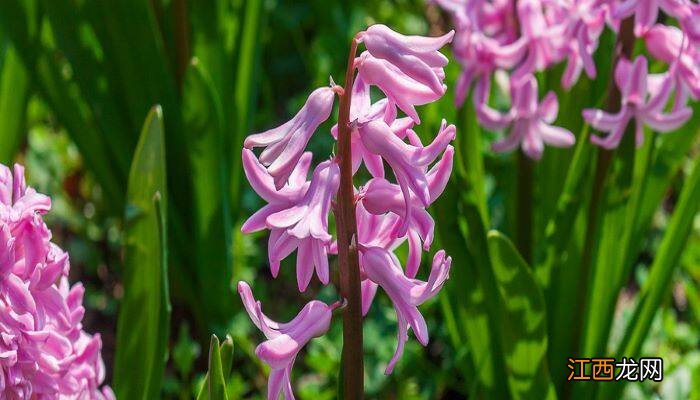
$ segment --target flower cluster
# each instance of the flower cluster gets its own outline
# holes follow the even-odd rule
[[[505,151],[520,146],[530,158],[540,159],[545,143],[562,148],[574,145],[575,137],[568,130],[550,125],[556,120],[558,110],[556,94],[548,92],[540,102],[535,74],[563,62],[567,63],[560,82],[565,89],[571,88],[578,80],[583,71],[591,80],[597,76],[594,55],[605,27],[619,33],[622,19],[634,17],[634,36],[644,39],[649,54],[670,66],[664,74],[648,74],[643,56],[632,64],[628,62],[617,63],[614,81],[623,94],[621,111],[614,115],[598,110],[585,110],[584,117],[592,126],[608,134],[606,138],[593,137],[594,143],[607,148],[617,147],[630,119],[636,120],[637,143],[642,144],[644,124],[660,132],[673,130],[687,121],[691,113],[685,106],[690,95],[696,100],[700,94],[700,5],[689,0],[562,0],[432,0],[451,14],[457,31],[453,47],[455,56],[463,68],[457,84],[456,104],[461,105],[474,85],[472,96],[479,121],[485,128],[493,130],[509,129],[509,135],[491,146],[495,152]],[[501,113],[489,106],[492,76],[508,76],[499,82],[512,101],[509,112]],[[656,23],[660,8],[667,17],[676,18],[680,28]],[[673,110],[670,114],[663,113],[674,90]]]
[[[101,341],[99,334],[91,336],[82,330],[81,321],[85,311],[82,305],[84,289],[80,283],[70,286],[67,278],[70,267],[67,253],[51,242],[51,233],[43,221],[42,215],[51,209],[50,198],[25,185],[23,167],[16,164],[13,171],[0,164],[0,308],[0,391],[2,399],[115,399],[109,387],[100,387],[104,379],[105,371],[100,353]]]
[[[428,328],[417,307],[437,294],[448,277],[451,260],[442,250],[435,253],[427,282],[416,279],[423,253],[431,248],[435,224],[426,209],[444,190],[451,173],[454,151],[450,143],[455,138],[456,128],[444,121],[432,142],[424,146],[414,128],[421,120],[414,107],[436,101],[446,93],[444,66],[448,60],[438,50],[451,41],[454,33],[434,38],[401,35],[382,25],[375,25],[356,35],[354,40],[367,48],[351,64],[354,80],[352,87],[342,88],[334,84],[314,90],[300,111],[288,122],[276,128],[250,136],[245,140],[242,154],[244,171],[253,189],[268,203],[243,223],[243,233],[269,229],[268,255],[272,276],[278,276],[281,262],[296,250],[296,274],[299,291],[305,291],[315,275],[324,286],[330,283],[328,255],[338,252],[338,245],[329,229],[329,217],[339,192],[341,170],[338,157],[317,164],[308,178],[312,156],[305,148],[311,137],[331,114],[335,96],[351,95],[349,126],[350,154],[353,176],[363,164],[371,179],[355,190],[354,201],[357,229],[356,242],[360,269],[362,312],[366,315],[379,286],[383,289],[394,304],[398,325],[398,346],[385,371],[390,374],[402,353],[411,327],[421,345],[428,343]],[[292,366],[300,349],[312,339],[322,335],[330,328],[333,310],[343,305],[340,301],[331,305],[315,300],[308,303],[290,323],[276,323],[263,314],[260,302],[256,302],[248,284],[240,281],[238,289],[249,316],[268,339],[257,347],[256,355],[272,368],[268,384],[268,399],[276,399],[282,393],[288,398],[293,398],[290,378]],[[406,241],[409,253],[405,269],[394,254],[395,249]],[[373,103],[370,95],[370,86],[376,87],[386,96]],[[394,182],[386,178],[385,165],[391,168]],[[330,131],[337,138],[340,130],[337,124]],[[258,147],[263,148],[257,157],[253,149]]]

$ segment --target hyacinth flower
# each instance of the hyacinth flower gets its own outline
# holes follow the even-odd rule
[[[322,285],[330,285],[329,254],[337,254],[340,282],[338,293],[344,299],[329,306],[319,301],[309,302],[291,323],[278,324],[264,316],[246,283],[239,283],[239,292],[252,321],[267,337],[255,353],[273,369],[268,384],[268,400],[276,399],[280,394],[292,399],[291,369],[299,351],[312,338],[324,334],[330,326],[333,309],[344,305],[343,390],[347,398],[359,398],[363,391],[361,362],[362,344],[357,332],[380,286],[395,304],[399,328],[399,349],[390,362],[389,374],[400,358],[410,324],[422,344],[428,343],[427,327],[416,307],[437,294],[447,278],[451,259],[439,251],[428,283],[414,280],[424,251],[428,251],[433,239],[434,221],[425,209],[444,191],[453,164],[454,150],[449,144],[455,137],[457,128],[444,122],[434,140],[424,146],[414,130],[421,120],[415,107],[438,100],[446,92],[444,67],[448,61],[438,50],[453,39],[454,32],[435,38],[401,35],[382,25],[375,25],[353,37],[344,87],[334,85],[314,91],[301,111],[291,120],[277,128],[251,136],[244,143],[243,164],[246,175],[254,189],[267,204],[245,222],[242,231],[269,230],[268,253],[272,275],[277,278],[281,261],[296,251],[297,284],[300,291],[306,291],[315,271]],[[306,176],[312,157],[303,150],[321,123],[328,119],[335,94],[340,97],[339,118],[331,132],[337,142],[337,155],[316,166],[309,181]],[[359,190],[353,186],[353,176],[363,164],[374,178]],[[392,252],[408,240],[409,254],[405,272]],[[381,266],[390,274],[378,270],[377,251],[392,263]],[[375,86],[385,95],[373,102],[370,96],[370,86]],[[335,213],[335,235],[329,231],[329,215]],[[258,157],[251,149],[255,147],[265,147]],[[357,57],[357,47],[362,44],[367,48]],[[392,172],[385,175],[385,164]]]
[[[356,67],[361,71],[362,78],[366,83],[379,87],[386,95],[388,99],[411,118],[416,124],[420,124],[420,119],[415,108],[415,106],[431,103],[439,99],[444,93],[444,89],[437,93],[429,86],[413,79],[388,61],[374,57],[369,51],[365,51],[355,62]],[[444,77],[444,71],[439,73],[440,82]]]
[[[358,41],[364,43],[369,53],[377,58],[385,60],[412,79],[421,84],[430,88],[436,94],[443,95],[446,89],[442,81],[444,77],[443,67],[448,64],[448,59],[438,51],[445,45],[453,40],[454,31],[438,37],[404,36],[393,31],[384,25],[378,24],[370,27],[365,31],[357,35]]]
[[[305,291],[312,278],[314,270],[322,283],[327,284],[329,280],[327,249],[332,239],[328,229],[328,217],[331,205],[331,200],[338,187],[339,171],[337,164],[327,161],[316,166],[310,185],[303,198],[289,207],[269,215],[266,220],[266,224],[272,230],[271,241],[274,236],[276,240],[269,249],[270,259],[274,260],[276,267],[272,270],[279,269],[279,261],[287,256],[296,248],[297,252],[297,263],[296,268],[299,291]]]
[[[571,88],[578,80],[582,71],[585,71],[587,76],[592,79],[596,77],[597,72],[593,58],[593,54],[598,46],[598,40],[605,26],[606,7],[601,7],[600,2],[596,0],[572,0],[568,6],[556,11],[562,15],[557,16],[567,21],[566,30],[563,36],[571,39],[565,51],[567,55],[567,65],[561,83],[564,88]]]
[[[615,82],[621,93],[621,108],[617,113],[613,114],[597,109],[587,109],[583,111],[583,117],[595,128],[609,134],[605,137],[591,136],[591,142],[607,149],[612,149],[618,146],[629,123],[634,119],[635,123],[635,142],[637,147],[642,146],[644,139],[644,124],[659,132],[666,132],[676,129],[687,121],[693,113],[689,107],[684,107],[665,113],[664,109],[670,97],[674,81],[670,73],[666,73],[660,85],[656,85],[655,92],[648,90],[648,82],[647,61],[645,57],[639,55],[633,63],[622,58],[617,64],[614,76]]]
[[[298,353],[311,339],[321,336],[327,332],[330,326],[333,309],[337,308],[338,304],[329,306],[319,301],[311,301],[304,306],[294,319],[287,323],[277,323],[263,314],[261,303],[255,300],[251,289],[247,283],[240,281],[238,285],[238,290],[246,310],[254,324],[265,336],[267,340],[256,347],[255,354],[272,369],[268,382],[268,399],[277,399],[282,392],[288,400],[294,398],[292,390],[290,377],[292,368]]]
[[[371,102],[370,93],[370,86],[363,80],[361,75],[358,75],[355,80],[353,86],[352,102],[349,115],[350,120],[361,123],[377,119],[382,119],[391,126],[392,131],[401,138],[405,137],[406,130],[411,128],[414,124],[413,120],[409,117],[397,118],[397,113],[395,105],[391,104],[385,97],[374,103]],[[357,130],[352,130],[351,139],[353,173],[356,173],[359,167],[363,164],[372,175],[376,177],[384,177],[384,166],[381,157],[368,151],[364,146]],[[336,123],[331,129],[331,133],[336,140],[338,136],[338,127]]]
[[[268,216],[291,206],[301,199],[309,187],[306,177],[311,164],[312,154],[308,152],[303,154],[290,177],[290,183],[278,191],[274,184],[274,179],[265,168],[257,159],[252,151],[248,149],[242,149],[242,166],[247,179],[256,193],[269,203],[250,217],[243,224],[241,230],[245,233],[252,233],[266,228],[266,220]]]
[[[693,9],[698,7],[691,2],[686,0],[625,0],[616,4],[613,10],[612,16],[619,20],[623,19],[632,15],[635,17],[634,32],[635,36],[640,37],[644,35],[656,22],[658,18],[660,10],[669,15],[678,19],[681,23],[683,27],[691,33],[699,32],[697,25],[700,20],[697,14]]]
[[[497,152],[509,151],[520,145],[525,153],[534,160],[539,160],[544,150],[544,143],[557,147],[569,147],[575,143],[575,137],[571,132],[563,128],[552,125],[558,115],[558,104],[555,93],[549,92],[539,104],[538,102],[538,85],[534,77],[530,75],[521,86],[512,85],[512,105],[510,111],[505,114],[498,112],[484,103],[477,110],[477,114],[481,123],[489,129],[496,130],[510,128],[509,136],[492,144],[492,149]]]
[[[301,157],[308,142],[321,123],[328,119],[332,110],[337,87],[323,87],[313,91],[300,111],[288,122],[276,128],[260,133],[248,136],[244,142],[244,147],[250,149],[257,147],[265,147],[260,156],[260,162],[267,166],[269,173],[273,176],[276,189],[281,189],[286,183],[293,170]]]
[[[386,369],[386,374],[391,374],[398,360],[402,354],[408,337],[407,333],[410,326],[419,341],[424,347],[428,342],[428,330],[424,319],[416,307],[437,294],[448,277],[451,264],[451,258],[446,256],[444,251],[437,252],[434,257],[429,278],[427,282],[420,281],[406,277],[396,256],[382,248],[372,247],[363,250],[364,272],[368,278],[384,289],[394,304],[398,322],[398,346]]]
[[[410,211],[406,212],[406,206],[400,186],[392,183],[382,178],[373,178],[362,188],[358,197],[362,201],[363,209],[374,215],[382,216],[391,213],[399,217],[404,221],[409,215],[407,238],[409,246],[408,258],[406,264],[406,275],[413,279],[416,275],[420,262],[420,253],[422,249],[428,250],[432,244],[434,229],[434,221],[430,215],[415,197],[411,194]],[[452,146],[448,146],[441,160],[436,163],[426,175],[430,200],[429,205],[441,195],[447,185],[452,169],[454,153]],[[363,235],[358,233],[360,244],[372,245],[362,240]],[[358,227],[365,227],[358,219]],[[400,227],[397,220],[394,229]],[[377,229],[374,227],[368,227],[365,229]],[[399,231],[394,236],[401,236]]]
[[[2,337],[0,344],[0,392],[4,399],[115,399],[110,387],[102,386],[106,372],[100,355],[101,339],[99,334],[91,336],[82,330],[81,321],[85,311],[82,304],[84,290],[80,282],[70,287],[67,277],[70,269],[68,255],[50,241],[51,233],[43,221],[43,215],[50,211],[51,203],[49,198],[26,186],[23,168],[16,164],[12,173],[7,167],[0,165],[0,309],[0,330]]]
[[[380,156],[392,167],[399,185],[402,190],[407,210],[409,210],[411,196],[412,192],[426,208],[430,202],[430,195],[426,177],[423,167],[431,163],[444,151],[455,136],[456,129],[454,125],[443,125],[432,143],[426,147],[409,145],[396,136],[388,125],[380,120],[374,120],[360,126],[359,131],[362,142],[369,151]]]
[[[545,18],[541,0],[523,0],[517,2],[518,17],[520,24],[521,36],[520,40],[524,40],[527,46],[525,58],[513,72],[510,78],[519,84],[531,74],[543,70],[560,58],[560,50],[564,44],[566,25],[562,24],[548,24]]]
[[[688,93],[695,100],[700,99],[700,51],[694,46],[684,39],[684,32],[675,27],[658,24],[648,30],[644,36],[647,48],[650,54],[657,59],[661,60],[674,68],[671,71],[677,80],[676,85],[677,96],[674,106],[677,107],[686,105]]]
[[[451,12],[457,29],[454,37],[453,48],[455,56],[463,67],[456,84],[455,91],[455,102],[457,106],[461,105],[468,94],[473,81],[480,87],[487,85],[493,72],[498,69],[509,69],[515,67],[520,61],[525,53],[527,43],[523,40],[516,40],[514,18],[514,9],[508,1],[480,2],[452,1],[436,0],[439,5]]]

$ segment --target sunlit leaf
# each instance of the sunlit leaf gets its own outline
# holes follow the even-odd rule
[[[118,398],[139,399],[149,399],[160,398],[161,385],[168,351],[170,309],[167,273],[166,227],[167,199],[164,138],[162,114],[159,106],[155,106],[146,118],[131,168],[127,197],[127,212],[124,239],[124,269],[123,274],[124,296],[121,303],[117,328],[117,340],[114,371],[114,389]]]

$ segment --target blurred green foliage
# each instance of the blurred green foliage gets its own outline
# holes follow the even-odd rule
[[[130,167],[139,161],[135,156],[142,125],[153,105],[161,105],[167,182],[168,270],[173,305],[171,334],[157,354],[169,353],[159,396],[186,400],[222,387],[228,398],[264,398],[267,370],[253,354],[260,337],[242,310],[233,286],[238,279],[252,280],[268,314],[285,321],[311,298],[333,299],[334,290],[316,285],[299,296],[288,259],[276,281],[267,270],[265,234],[243,236],[237,228],[261,203],[241,177],[240,146],[243,136],[279,124],[295,112],[313,88],[327,84],[330,75],[340,84],[350,37],[367,26],[380,21],[403,33],[444,33],[450,21],[422,0],[341,1],[304,0],[7,0],[0,4],[0,163],[24,162],[33,185],[52,196],[54,211],[46,217],[57,241],[71,253],[72,278],[86,283],[87,329],[103,333],[108,376],[113,373],[117,309],[134,309],[129,286],[134,269],[154,266],[121,257],[121,246],[133,239],[125,215]],[[433,210],[440,243],[454,257],[452,276],[443,295],[422,307],[432,339],[425,349],[411,339],[393,376],[382,374],[395,346],[395,319],[389,300],[380,294],[365,321],[366,391],[368,398],[424,399],[441,398],[647,397],[694,398],[700,397],[700,219],[698,215],[698,106],[691,122],[677,132],[651,138],[640,151],[619,150],[606,183],[596,248],[586,250],[584,242],[597,149],[591,147],[579,110],[603,102],[607,79],[582,80],[568,93],[559,88],[560,67],[538,77],[542,90],[557,90],[561,110],[557,123],[577,133],[578,145],[571,149],[548,148],[533,175],[533,246],[527,263],[510,242],[520,232],[516,156],[491,154],[489,144],[498,133],[481,131],[470,108],[455,110],[452,90],[440,102],[421,108],[423,123],[417,130],[425,138],[432,136],[444,117],[458,126],[457,161],[452,182]],[[665,381],[604,386],[566,384],[568,356],[629,356],[659,355],[665,360]],[[335,399],[343,331],[337,322],[326,336],[313,341],[297,361],[293,379],[299,399]],[[608,76],[614,38],[607,32],[596,55],[600,77]],[[309,144],[321,156],[333,150],[327,122]],[[211,334],[230,334],[236,347],[229,364],[220,344],[208,346]],[[593,252],[590,276],[581,276],[581,260],[585,251]],[[453,89],[459,68],[453,61],[447,68],[448,86]],[[217,372],[215,386],[204,373],[213,366]],[[506,106],[509,100],[495,89],[499,103]],[[589,281],[587,293],[578,293],[582,281]],[[220,365],[206,356],[218,352]],[[113,379],[118,391],[125,380]],[[583,314],[575,311],[584,300]]]

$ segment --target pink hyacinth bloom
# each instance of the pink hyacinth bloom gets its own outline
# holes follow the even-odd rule
[[[397,237],[396,232],[396,228],[401,222],[400,218],[395,214],[390,213],[380,214],[372,214],[365,209],[363,203],[359,202],[356,206],[357,236],[360,247],[379,247],[392,251],[404,242],[413,233],[410,229],[408,236]],[[370,308],[378,288],[377,284],[364,277],[364,263],[361,251],[358,254],[360,270],[362,275],[361,286],[362,316],[366,315]],[[418,239],[418,243],[414,245],[418,250],[418,265],[420,262],[420,239]]]
[[[462,71],[458,79],[455,89],[455,102],[457,106],[461,105],[468,94],[473,81],[477,80],[477,85],[486,85],[491,75],[496,68],[507,69],[513,68],[522,59],[526,49],[526,40],[517,40],[513,4],[509,1],[450,1],[438,0],[438,4],[452,15],[456,30],[454,41],[452,46],[455,56],[462,66]]]
[[[648,30],[645,34],[645,39],[648,51],[655,58],[675,67],[673,71],[681,86],[676,88],[678,95],[683,95],[689,91],[694,100],[700,99],[700,52],[696,47],[691,45],[684,39],[683,32],[679,29],[675,27],[658,24]],[[683,96],[679,96],[680,100],[678,100],[676,105],[685,105],[685,101],[682,100]]]
[[[244,142],[244,147],[250,149],[257,147],[265,147],[259,158],[262,164],[268,166],[268,172],[273,176],[276,189],[281,189],[286,183],[294,168],[301,157],[308,142],[321,123],[328,119],[332,110],[337,87],[322,87],[313,91],[302,108],[291,120],[276,128],[260,133],[248,136]]]
[[[382,157],[392,168],[403,193],[406,213],[404,223],[400,231],[400,237],[407,232],[411,209],[410,204],[412,192],[425,208],[430,204],[430,194],[424,167],[433,162],[447,147],[455,137],[456,128],[452,125],[447,126],[445,121],[433,142],[427,146],[414,146],[406,143],[396,136],[388,125],[382,121],[376,120],[367,123],[359,127],[360,136],[367,150]]]
[[[484,36],[479,33],[473,33],[469,39],[475,42],[459,48],[465,53],[460,55],[461,59],[467,60],[463,62],[464,66],[456,84],[455,104],[458,106],[462,105],[468,94],[473,80],[477,80],[477,88],[482,88],[489,85],[491,74],[498,68],[509,68],[517,64],[524,53],[524,41],[519,41],[506,45],[500,45],[493,40]],[[459,35],[456,45],[460,44]],[[475,104],[480,100],[474,98]],[[454,52],[458,52],[457,47]],[[470,53],[474,55],[466,55]]]
[[[268,379],[268,400],[277,400],[283,392],[286,399],[294,399],[290,378],[292,368],[298,353],[311,339],[321,336],[329,330],[333,310],[337,305],[329,306],[320,301],[311,301],[306,304],[294,319],[287,323],[278,323],[268,318],[262,311],[261,303],[255,300],[248,284],[240,280],[238,284],[238,291],[246,310],[254,325],[264,334],[267,340],[256,347],[256,355],[272,369]]]
[[[306,106],[288,123],[278,128],[248,138],[243,153],[243,167],[252,187],[268,203],[244,223],[242,232],[269,229],[268,256],[273,277],[278,275],[281,261],[297,249],[297,282],[300,291],[305,291],[315,272],[322,284],[329,284],[329,254],[337,254],[339,245],[328,231],[329,213],[339,186],[340,160],[349,158],[352,176],[364,165],[374,178],[359,191],[353,187],[354,197],[334,200],[354,201],[357,233],[351,240],[358,247],[362,315],[366,315],[380,285],[390,294],[399,318],[399,346],[386,371],[390,373],[402,353],[409,325],[424,345],[428,340],[425,322],[417,311],[417,306],[436,294],[446,279],[451,260],[441,252],[436,256],[428,282],[415,281],[423,251],[429,250],[434,235],[434,220],[425,210],[445,188],[453,165],[454,149],[449,145],[457,129],[444,121],[435,139],[425,147],[412,127],[421,122],[415,107],[436,101],[446,92],[444,67],[448,61],[438,50],[453,39],[454,32],[435,38],[401,35],[379,24],[355,36],[357,43],[364,44],[366,49],[349,67],[355,76],[352,88],[333,86],[330,90],[344,96],[350,89],[349,119],[342,119],[348,134],[350,155],[346,152],[317,166],[310,181],[305,180],[312,156],[302,152],[314,131],[329,113],[325,108],[315,116]],[[268,340],[258,347],[256,354],[272,368],[268,388],[268,399],[276,399],[282,392],[287,399],[293,398],[290,378],[292,365],[300,349],[312,338],[322,335],[329,327],[332,312],[340,303],[329,306],[320,302],[309,302],[291,323],[279,324],[264,317],[247,284],[240,282],[239,291],[253,323],[264,332]],[[494,0],[481,2],[483,28],[490,31],[508,19],[507,0]],[[408,259],[405,273],[392,252],[408,241]],[[375,86],[386,95],[373,103],[370,95],[370,86]],[[385,162],[390,168],[396,184],[385,179]],[[258,160],[251,147],[265,147]],[[387,271],[380,271],[379,256],[391,261],[380,265]],[[331,128],[331,134],[338,140],[337,124]],[[510,40],[514,40],[514,31],[509,29]],[[399,108],[408,116],[398,117]],[[332,107],[332,99],[322,106]]]
[[[299,291],[305,291],[312,278],[314,269],[320,281],[324,284],[329,283],[329,275],[327,253],[327,248],[333,238],[328,231],[328,216],[330,212],[331,201],[338,189],[339,181],[339,168],[337,164],[331,161],[325,161],[315,168],[310,185],[303,198],[286,208],[269,215],[266,220],[266,224],[271,230],[269,252],[271,266],[274,276],[279,268],[279,262],[297,248],[297,263],[296,268]]]
[[[0,335],[0,397],[4,399],[94,399],[99,400],[114,399],[114,395],[109,387],[101,387],[105,377],[105,370],[100,353],[101,341],[99,334],[91,336],[82,330],[81,321],[85,311],[82,305],[83,289],[79,282],[70,288],[67,277],[70,268],[67,254],[51,242],[51,235],[41,216],[50,210],[51,203],[49,198],[26,186],[22,167],[15,164],[14,173],[0,164]]]
[[[632,63],[625,59],[620,59],[616,67],[614,76],[616,84],[621,91],[621,108],[619,112],[612,114],[596,109],[587,109],[583,111],[584,118],[595,128],[601,131],[609,133],[607,137],[591,136],[591,142],[607,149],[617,148],[630,121],[635,119],[635,142],[638,147],[642,145],[644,138],[644,124],[659,132],[666,132],[676,129],[687,121],[692,114],[692,110],[686,106],[667,113],[663,112],[673,88],[673,78],[667,73],[655,93],[648,90],[647,61],[645,57],[640,56]]]
[[[432,243],[434,230],[434,220],[413,195],[410,204],[411,210],[408,214],[411,219],[408,223],[407,237],[409,245],[408,259],[406,265],[406,275],[413,279],[416,275],[421,257],[421,242],[423,243],[422,248],[427,251]],[[360,196],[364,208],[372,214],[381,215],[390,212],[402,218],[406,218],[405,203],[402,192],[399,186],[391,183],[382,178],[374,178],[365,185],[360,192]],[[441,160],[434,165],[426,175],[430,198],[430,203],[436,200],[444,190],[451,174],[454,152],[453,146],[448,146]],[[398,231],[392,234],[400,238]],[[358,221],[358,229],[362,224]],[[368,244],[361,240],[360,244]]]
[[[613,17],[619,20],[634,15],[634,32],[637,37],[643,36],[657,21],[660,9],[667,14],[678,19],[681,23],[681,26],[694,38],[700,29],[697,25],[700,20],[697,13],[697,5],[687,0],[622,0],[613,10]]]
[[[548,24],[543,11],[543,3],[539,0],[522,0],[517,2],[517,6],[522,38],[527,44],[527,53],[524,60],[512,73],[511,79],[519,85],[531,74],[543,70],[561,58],[559,49],[565,44],[565,32],[566,26],[561,24]]]
[[[398,345],[394,355],[387,366],[385,373],[390,375],[401,356],[408,337],[408,327],[412,329],[418,340],[423,346],[427,345],[429,338],[426,324],[417,307],[437,294],[449,276],[451,258],[446,256],[444,251],[438,251],[434,257],[429,278],[427,282],[411,279],[405,276],[398,260],[394,254],[384,249],[376,247],[362,248],[364,267],[364,272],[369,279],[380,286],[385,291],[392,301],[397,315],[398,331]]]
[[[364,43],[369,53],[376,58],[386,60],[406,75],[419,83],[428,87],[436,94],[443,95],[446,89],[442,82],[444,75],[443,67],[448,64],[448,59],[438,51],[445,45],[451,42],[455,31],[451,31],[444,35],[439,37],[407,36],[400,34],[381,24],[371,25],[366,31],[357,35],[359,42]]]
[[[242,164],[244,172],[248,181],[256,193],[268,203],[245,221],[240,229],[244,233],[249,233],[261,230],[266,228],[266,220],[268,216],[292,206],[304,196],[309,186],[306,178],[313,155],[309,152],[304,153],[289,178],[289,183],[278,191],[274,184],[274,179],[265,168],[257,159],[251,150],[243,148],[242,153]]]
[[[534,77],[530,75],[523,84],[512,88],[512,105],[509,113],[503,114],[491,108],[485,102],[477,110],[478,119],[487,129],[496,130],[510,127],[510,134],[504,139],[496,142],[492,145],[492,149],[497,152],[509,151],[520,145],[525,153],[532,159],[539,160],[544,150],[544,143],[557,147],[571,147],[575,142],[575,137],[571,132],[563,128],[552,125],[558,115],[558,104],[555,93],[550,91],[538,105],[538,85]]]
[[[358,242],[361,246],[374,246],[392,250],[401,244],[406,239],[402,238],[397,238],[395,233],[397,224],[400,223],[398,215],[392,214],[385,214],[377,215],[368,212],[360,201],[356,206],[356,215]],[[362,316],[367,315],[377,291],[377,284],[364,277],[361,281],[361,290]],[[358,255],[360,270],[364,270],[363,265],[362,254],[360,251]]]
[[[570,38],[565,46],[568,60],[565,72],[562,77],[562,86],[568,89],[576,83],[583,69],[589,78],[595,78],[596,70],[593,55],[598,45],[598,40],[605,26],[607,8],[602,6],[598,0],[572,0],[560,10],[560,17],[566,21],[567,27],[564,34],[566,38]]]
[[[373,103],[371,102],[369,85],[363,79],[361,74],[358,74],[353,84],[352,100],[349,115],[349,120],[361,123],[365,123],[372,120],[381,119],[391,126],[393,131],[400,137],[404,137],[406,129],[410,129],[414,124],[413,120],[409,117],[401,118],[397,118],[396,107],[385,98]],[[353,175],[363,163],[367,169],[373,176],[380,177],[384,177],[384,166],[381,157],[366,150],[359,136],[357,129],[351,129],[351,152],[353,171]],[[338,131],[337,123],[331,129],[332,136],[337,139]]]
[[[442,93],[436,93],[428,86],[415,80],[386,60],[375,58],[368,51],[364,51],[357,59],[355,63],[363,80],[368,84],[376,86],[386,94],[387,98],[411,118],[419,125],[420,119],[415,109],[415,106],[427,104],[438,100],[442,95]]]

